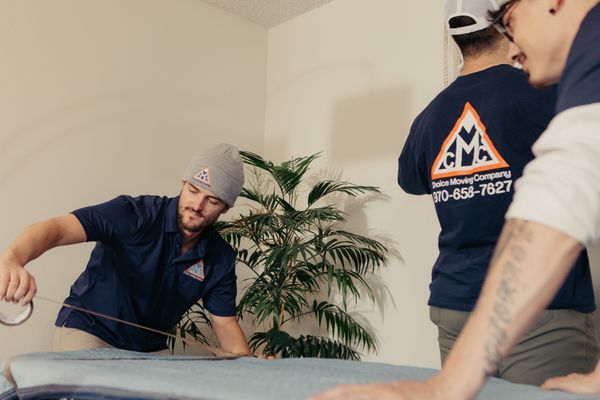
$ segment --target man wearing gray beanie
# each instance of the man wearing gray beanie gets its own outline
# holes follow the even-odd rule
[[[234,250],[225,242],[212,225],[218,218],[233,206],[244,185],[243,163],[238,150],[229,144],[218,144],[194,158],[183,175],[180,195],[176,197],[143,196],[133,197],[123,195],[104,203],[79,209],[67,215],[40,222],[29,227],[13,241],[5,253],[0,256],[0,299],[27,305],[36,294],[36,281],[24,268],[26,264],[53,247],[90,241],[97,242],[86,268],[73,285],[58,315],[53,347],[56,352],[105,347],[145,352],[168,352],[165,334],[149,331],[143,327],[162,332],[172,329],[195,303],[201,300],[210,314],[212,327],[222,352],[239,355],[250,355],[246,338],[235,317],[236,282]]]

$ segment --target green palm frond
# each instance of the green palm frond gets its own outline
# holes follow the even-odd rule
[[[324,320],[329,333],[342,340],[343,344],[354,346],[360,346],[369,351],[376,349],[376,344],[372,336],[363,326],[344,310],[338,306],[325,301],[319,302],[315,300],[312,304],[312,311],[315,315],[320,326]]]
[[[360,353],[353,348],[337,341],[326,338],[319,338],[307,336],[305,340],[306,342],[311,343],[311,349],[318,348],[318,354],[307,354],[306,357],[315,357],[326,358],[343,359],[356,361],[360,361]],[[304,339],[302,336],[298,339]],[[313,344],[316,340],[316,346]],[[296,341],[300,343],[300,340]]]
[[[259,192],[254,188],[250,189],[244,188],[240,194],[240,197],[247,199],[259,204],[259,205],[268,210],[272,210],[276,208],[279,203],[280,199],[276,194],[263,194]]]
[[[381,245],[377,246],[372,243],[362,247],[359,243],[364,242],[359,236],[355,236],[352,240],[346,240],[348,236],[342,236],[338,238],[335,237],[322,245],[321,252],[326,259],[331,259],[333,264],[337,264],[345,268],[350,268],[362,274],[373,272],[377,268],[384,265],[386,260],[386,253],[381,250]]]
[[[342,237],[354,243],[359,246],[364,246],[364,247],[375,251],[381,254],[387,254],[387,248],[380,242],[376,240],[360,235],[349,232],[342,230],[334,229],[330,231],[331,235]]]
[[[312,224],[327,222],[337,222],[344,221],[344,213],[333,206],[329,205],[316,208],[310,208],[303,210],[286,213],[285,218],[291,222],[289,223],[298,226],[304,226]]]
[[[255,351],[262,347],[263,354],[274,355],[278,355],[284,358],[314,357],[356,360],[360,360],[360,354],[351,347],[333,339],[309,335],[302,335],[297,338],[292,337],[286,332],[278,330],[272,330],[267,332],[257,332],[253,334],[249,341],[251,349]]]
[[[262,157],[254,153],[247,151],[240,151],[240,155],[244,163],[246,164],[265,171],[273,175],[274,164],[272,162],[264,160]]]
[[[274,165],[273,163],[266,161],[260,156],[250,152],[244,151],[240,151],[241,158],[247,164],[265,171],[272,175],[275,182],[283,194],[291,194],[301,182],[311,163],[320,156],[320,153],[314,154],[310,156],[294,158],[279,165]]]
[[[275,246],[285,240],[285,235],[282,229],[282,224],[280,216],[272,212],[255,211],[245,216],[242,216],[234,223],[230,221],[227,225],[223,225],[221,232],[226,241],[230,236],[237,236],[246,238],[256,245]],[[234,247],[238,247],[240,243],[228,242]]]
[[[292,213],[296,212],[296,208],[284,199],[279,197],[277,200],[278,203],[286,213]]]
[[[374,295],[372,290],[361,274],[355,271],[344,269],[335,268],[332,266],[326,271],[319,274],[320,279],[326,276],[327,288],[327,292],[328,296],[331,295],[332,289],[336,288],[342,296],[342,302],[345,308],[349,298],[352,298],[356,301],[361,298],[361,288],[371,301],[374,301]]]
[[[314,357],[323,358],[346,359],[355,361],[360,360],[360,354],[353,348],[338,341],[328,338],[309,335],[306,336],[302,335],[293,341],[290,347],[282,351],[282,357]]]
[[[250,268],[250,269],[255,270],[259,268],[264,260],[264,252],[259,248],[255,247],[250,249],[239,249],[237,253],[237,261],[242,263]]]
[[[264,205],[263,200],[264,196],[253,188],[250,189],[246,188],[242,188],[242,190],[240,193],[239,198],[244,198],[260,204]]]
[[[250,349],[255,353],[259,348],[263,347],[263,354],[272,355],[280,354],[284,350],[290,347],[293,342],[293,338],[287,332],[276,329],[272,329],[266,332],[256,332],[250,336],[249,341]]]
[[[284,162],[279,166],[275,167],[274,176],[284,189],[284,193],[289,194],[293,192],[301,182],[309,168],[310,164],[320,156],[320,152],[312,155],[304,157],[298,157],[288,161]]]
[[[354,197],[367,193],[381,193],[379,188],[372,186],[364,186],[356,185],[346,182],[337,182],[328,180],[317,183],[312,189],[308,195],[308,205],[310,206],[320,199],[332,193],[339,192]]]

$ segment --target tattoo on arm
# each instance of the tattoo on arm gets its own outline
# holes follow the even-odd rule
[[[522,269],[527,256],[525,245],[531,241],[532,234],[527,221],[509,221],[505,226],[494,253],[490,267],[496,263],[504,254],[508,253],[508,259],[503,263],[500,283],[496,291],[491,315],[489,321],[491,330],[485,347],[486,375],[494,375],[497,369],[498,364],[502,358],[501,352],[507,342],[507,328],[514,315],[512,315],[511,306],[514,302],[515,293],[520,283]]]

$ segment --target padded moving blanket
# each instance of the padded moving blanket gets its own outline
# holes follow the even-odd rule
[[[177,356],[162,356],[108,349],[95,349],[65,353],[31,353],[18,356],[6,361],[5,375],[16,383],[16,392],[6,380],[0,380],[1,400],[25,399],[182,399],[231,400],[236,399],[285,400],[304,399],[308,396],[341,383],[362,383],[409,379],[423,380],[434,374],[436,370],[376,363],[320,359],[287,359],[270,361],[253,358],[225,359]],[[571,395],[561,392],[547,392],[532,386],[512,384],[498,379],[490,379],[476,399],[481,400],[567,400],[588,399],[596,397]]]

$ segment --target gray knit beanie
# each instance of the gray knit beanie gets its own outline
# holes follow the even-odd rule
[[[238,149],[229,144],[221,143],[209,149],[204,153],[197,156],[190,162],[183,176],[183,181],[189,182],[212,192],[230,207],[232,207],[241,191],[244,183],[244,177],[243,164]]]

